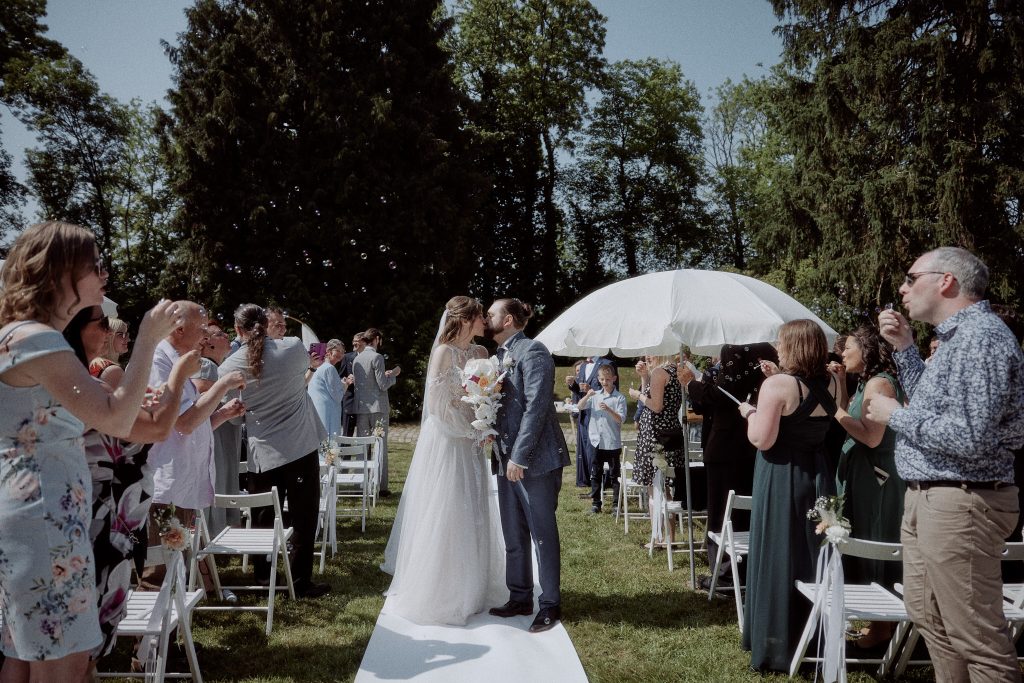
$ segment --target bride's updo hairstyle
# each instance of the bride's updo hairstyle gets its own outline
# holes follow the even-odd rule
[[[255,304],[242,304],[234,312],[234,325],[242,330],[248,350],[248,369],[253,378],[258,380],[261,376],[263,363],[264,342],[267,336],[268,324],[268,317],[266,311],[261,307]]]
[[[458,336],[465,322],[471,323],[478,317],[483,316],[483,308],[480,302],[470,297],[460,295],[450,299],[445,306],[447,318],[439,339],[439,343],[444,344],[452,343]]]
[[[516,298],[507,298],[498,300],[506,315],[512,315],[516,328],[524,329],[528,321],[533,315],[532,307]]]

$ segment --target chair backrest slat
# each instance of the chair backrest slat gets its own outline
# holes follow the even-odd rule
[[[862,539],[850,538],[838,546],[839,550],[843,555],[868,559],[888,561],[902,561],[902,545],[898,543],[891,543],[866,540]]]

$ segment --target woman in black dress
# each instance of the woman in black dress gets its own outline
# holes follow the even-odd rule
[[[748,439],[758,448],[754,476],[747,591],[742,646],[751,652],[751,669],[787,671],[811,605],[796,592],[795,580],[813,581],[820,539],[806,516],[819,496],[835,494],[834,479],[828,475],[824,447],[825,436],[836,409],[836,381],[827,371],[828,345],[822,329],[811,320],[796,320],[784,324],[779,332],[778,353],[781,369],[767,360],[761,366],[767,377],[761,388],[757,408],[746,402],[739,405],[740,414],[747,420]]]

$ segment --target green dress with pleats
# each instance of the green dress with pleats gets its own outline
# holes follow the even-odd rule
[[[886,427],[882,442],[872,449],[850,436],[844,444],[840,458],[837,479],[838,490],[845,495],[844,515],[851,521],[851,537],[874,541],[899,542],[906,484],[897,474],[894,454],[896,435],[890,428]],[[877,582],[890,587],[902,579],[902,563],[856,558],[844,558],[844,573],[848,582],[855,583]],[[854,419],[860,419],[866,382],[861,381],[847,411]],[[885,379],[892,385],[898,401],[905,402],[905,396],[896,379],[888,373],[880,373],[875,376]]]
[[[835,410],[835,403],[828,391],[828,380],[799,378],[801,402],[792,414],[780,417],[779,432],[774,445],[766,451],[758,451],[755,467],[744,625],[741,646],[751,652],[751,667],[766,671],[787,671],[797,642],[810,611],[810,603],[796,591],[795,580],[813,581],[818,552],[822,538],[814,534],[814,524],[806,517],[818,496],[834,494],[834,479],[828,475],[824,446],[825,436]],[[820,403],[826,410],[827,416],[811,416]]]

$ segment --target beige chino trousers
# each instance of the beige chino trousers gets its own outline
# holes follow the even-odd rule
[[[925,490],[907,489],[901,535],[904,551],[905,602],[908,613],[925,638],[939,683],[1020,682],[1021,675],[1002,607],[1001,551],[1018,518],[1018,489],[1011,486],[994,490],[936,487]]]

